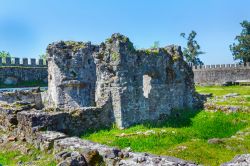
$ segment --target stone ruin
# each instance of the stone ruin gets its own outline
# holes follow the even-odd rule
[[[136,50],[127,37],[116,33],[112,37],[99,45],[93,45],[89,43],[62,41],[50,44],[47,49],[48,57],[48,90],[44,92],[35,89],[31,91],[0,92],[0,129],[4,131],[9,132],[20,140],[24,140],[34,145],[39,149],[49,151],[57,154],[58,161],[65,160],[71,156],[71,160],[61,162],[73,162],[72,155],[86,164],[77,164],[80,165],[90,165],[96,157],[102,159],[97,161],[97,165],[104,162],[107,165],[189,165],[197,165],[195,164],[171,157],[163,156],[156,156],[143,153],[136,153],[102,145],[78,138],[69,136],[79,135],[90,130],[97,130],[103,128],[109,128],[115,125],[120,128],[125,128],[135,124],[151,121],[164,120],[174,109],[195,108],[202,106],[202,101],[200,96],[195,92],[192,69],[183,59],[180,47],[174,45],[163,48],[156,48],[141,50]]]
[[[174,45],[163,48],[157,48],[145,50],[136,50],[128,38],[119,34],[113,34],[106,42],[99,45],[92,45],[91,43],[73,42],[57,42],[49,45],[47,49],[48,57],[48,94],[47,99],[48,107],[56,107],[62,109],[75,109],[83,107],[96,107],[109,110],[102,110],[108,112],[109,120],[120,128],[128,127],[134,124],[141,123],[145,121],[162,119],[170,114],[171,110],[175,109],[192,108],[197,106],[197,102],[193,79],[193,71],[183,59],[180,47]]]

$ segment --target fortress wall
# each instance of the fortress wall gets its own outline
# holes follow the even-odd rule
[[[199,66],[195,66],[193,67],[194,77],[194,82],[197,84],[222,84],[226,82],[233,82],[239,80],[250,80],[250,63],[249,63],[245,65],[233,64],[229,64],[213,65]]]
[[[47,62],[45,62],[41,59],[37,60],[38,59],[18,58],[0,58],[0,84],[4,84],[6,82],[20,82],[25,81],[29,82],[36,81],[41,81],[46,82],[48,81]],[[238,80],[250,80],[250,64],[243,65],[233,64],[220,64],[218,65],[211,65],[197,66],[193,66],[194,80],[195,84],[206,84],[210,85],[218,84],[222,84],[226,82],[232,82]]]
[[[26,82],[40,81],[47,82],[47,76],[48,75],[47,68],[47,64],[41,59],[38,60],[34,59],[22,58],[24,59],[16,58],[0,58],[0,84],[14,84],[18,82],[28,81]]]

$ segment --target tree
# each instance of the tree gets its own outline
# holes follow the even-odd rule
[[[246,21],[244,21],[241,23],[240,24],[242,27],[243,28],[240,34],[241,35],[236,36],[235,39],[236,41],[237,39],[237,43],[233,43],[233,44],[229,46],[231,51],[234,58],[234,60],[239,60],[244,63],[249,62],[250,62],[250,22]]]
[[[2,58],[11,57],[10,53],[5,51],[0,51],[0,57]]]
[[[46,54],[43,54],[39,55],[39,58],[44,60],[45,62],[46,60],[48,55]]]
[[[155,41],[151,47],[152,49],[156,49],[160,47],[160,42],[159,41]]]
[[[197,34],[195,31],[191,31],[191,32],[188,36],[187,38],[185,33],[181,33],[180,36],[187,40],[187,48],[184,48],[183,52],[183,56],[184,56],[187,62],[192,63],[192,65],[203,65],[203,62],[197,57],[200,55],[205,53],[200,50],[200,46],[199,45],[195,39],[195,38]]]

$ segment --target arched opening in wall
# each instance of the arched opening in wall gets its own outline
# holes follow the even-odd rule
[[[143,75],[143,94],[145,98],[149,98],[148,97],[152,88],[151,82],[152,78],[148,75]]]

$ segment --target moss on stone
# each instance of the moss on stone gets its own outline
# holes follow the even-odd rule
[[[177,54],[174,54],[172,58],[173,58],[173,61],[176,61],[180,60],[181,57]]]
[[[81,42],[70,41],[66,41],[65,44],[72,49],[73,52],[75,53],[79,50],[83,48],[85,48],[85,43]]]
[[[146,55],[158,55],[159,53],[159,49],[146,49],[145,51]]]
[[[113,41],[113,39],[111,38],[107,38],[105,42],[106,43],[107,43],[111,44]]]
[[[112,52],[111,55],[111,60],[113,61],[117,61],[119,58],[119,54],[116,52]]]

